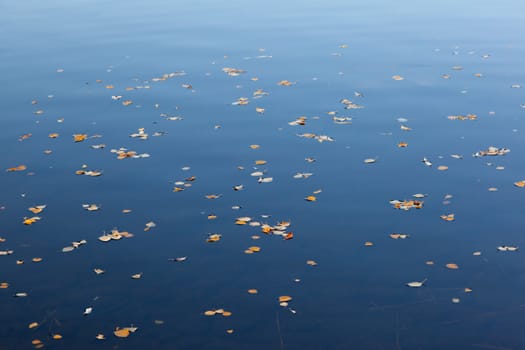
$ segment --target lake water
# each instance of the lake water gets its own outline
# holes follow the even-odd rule
[[[108,349],[497,349],[525,349],[525,268],[523,250],[500,251],[524,245],[523,213],[525,190],[513,183],[525,180],[525,65],[525,3],[521,1],[340,1],[319,2],[309,1],[142,1],[0,1],[0,55],[2,84],[0,124],[1,166],[5,169],[26,165],[25,171],[0,171],[0,251],[13,254],[0,257],[0,282],[8,282],[0,291],[0,349]],[[235,225],[238,217],[273,226],[287,220],[293,239],[261,232],[261,226]],[[391,200],[409,200],[423,193],[423,209],[394,209]],[[97,238],[113,229],[134,233],[134,237],[103,243]],[[491,146],[511,149],[505,155],[473,157]],[[121,147],[150,157],[116,159]],[[125,339],[113,335],[117,327],[139,327]],[[102,176],[75,175],[76,170],[101,170]],[[205,311],[228,310],[232,316],[205,316]],[[69,252],[61,249],[83,239],[88,242]],[[364,108],[345,110],[344,98]],[[33,215],[27,208],[46,204],[42,212]],[[74,143],[72,134],[87,134],[87,140]],[[287,306],[279,306],[279,296],[292,296]],[[129,137],[141,127],[149,137]],[[209,234],[221,234],[220,241],[208,243]],[[97,204],[100,210],[87,211],[82,204]],[[408,234],[408,239],[392,239],[391,233]],[[27,226],[22,221],[35,216],[42,218]],[[243,70],[231,77],[222,68]],[[455,221],[444,221],[440,215],[455,214]],[[329,136],[321,142],[304,134]],[[410,288],[406,283],[424,281],[421,287]],[[244,253],[251,246],[261,247],[260,252]],[[234,104],[244,96],[249,104]],[[447,118],[472,114],[477,118]],[[169,260],[187,256],[183,263]]]

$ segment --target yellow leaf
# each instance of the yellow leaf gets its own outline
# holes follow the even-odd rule
[[[73,134],[74,143],[75,142],[81,142],[87,139],[87,134]]]
[[[525,188],[525,180],[520,180],[522,181],[518,181],[514,183],[515,186],[521,188]]]
[[[38,221],[38,219],[34,217],[30,218],[28,218],[24,219],[23,224],[26,225],[31,225],[37,221]]]
[[[207,242],[211,243],[212,242],[216,242],[218,241],[223,237],[219,234],[212,234],[208,236]]]
[[[454,221],[455,219],[455,215],[453,214],[449,214],[447,215],[443,215],[439,216],[444,220],[447,221],[451,222],[449,221]]]
[[[293,82],[291,82],[287,80],[282,80],[277,83],[280,86],[290,86],[296,84]]]
[[[118,328],[113,332],[116,337],[123,338],[127,338],[130,334],[130,330],[126,328],[123,328],[121,329]]]
[[[12,167],[5,170],[9,172],[18,171],[23,171],[27,169],[28,168],[24,165],[18,165],[20,166]]]
[[[285,295],[283,296],[279,296],[278,301],[279,299],[280,304],[282,302],[288,302],[292,300],[293,298],[290,296]]]

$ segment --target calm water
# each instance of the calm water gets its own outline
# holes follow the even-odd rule
[[[498,245],[523,246],[524,190],[512,184],[525,178],[525,89],[525,39],[525,3],[518,1],[443,1],[430,4],[418,1],[317,2],[165,1],[143,2],[78,1],[0,2],[1,125],[2,168],[27,165],[25,172],[1,172],[0,250],[14,250],[12,255],[0,256],[0,282],[9,282],[9,288],[0,289],[0,349],[31,349],[34,338],[55,349],[525,349],[525,276],[523,252],[498,252]],[[261,233],[260,227],[233,224],[241,215],[271,226],[282,220],[291,221],[292,241]],[[423,209],[395,210],[388,201],[409,199],[416,193],[426,194]],[[136,236],[103,244],[96,238],[116,227]],[[118,160],[110,150],[122,148],[149,154],[150,158]],[[490,146],[510,148],[508,155],[476,158],[471,155]],[[39,222],[23,226],[24,217],[34,216],[27,208],[46,203]],[[139,327],[126,340],[112,335],[116,327]],[[173,193],[174,183],[195,175],[196,179],[185,191]],[[206,317],[203,312],[222,308],[233,313],[231,317]],[[322,142],[296,136],[305,133],[330,136],[335,142]],[[83,166],[104,172],[100,177],[74,175]],[[88,243],[67,254],[60,249],[84,238]],[[330,113],[352,118],[350,125],[335,124]],[[449,120],[446,116],[477,114],[475,121]],[[340,100],[346,98],[365,108],[345,110]],[[247,72],[233,78],[221,70],[228,66]],[[129,137],[140,127],[150,136],[146,141]],[[274,179],[271,183],[257,183],[254,170]],[[209,232],[223,235],[219,242],[206,243]],[[293,296],[287,308],[279,305],[278,296]],[[307,117],[304,127],[287,124],[300,116]],[[86,203],[99,204],[101,210],[89,212],[81,207]],[[75,144],[71,135],[86,133],[89,139]],[[406,282],[427,280],[421,288],[408,288]],[[457,220],[446,223],[439,215],[454,213]],[[293,179],[297,172],[314,173],[309,179]],[[253,245],[262,247],[259,253],[245,254],[244,250]],[[393,240],[390,233],[407,233],[410,238]],[[241,97],[249,98],[249,105],[231,105]],[[303,200],[320,188],[315,203]],[[153,79],[174,72],[178,75],[164,81]],[[186,262],[174,263],[167,259],[188,256]],[[268,95],[254,99],[256,89],[263,89]],[[423,156],[434,162],[431,168],[421,163]],[[145,223],[152,221],[157,226],[144,232]],[[446,263],[457,263],[459,270],[446,269]],[[283,79],[294,83],[291,87],[277,85]],[[168,120],[162,115],[181,116],[183,120]],[[378,159],[375,164],[363,164],[365,158]],[[82,315],[86,307],[94,307],[90,316]],[[103,268],[106,273],[97,276],[92,269]],[[12,297],[17,292],[28,292],[25,298]],[[258,295],[247,294],[249,288],[258,288]],[[104,150],[89,147],[104,143]],[[101,332],[107,340],[94,339]],[[231,188],[243,184],[242,192]],[[141,280],[130,276],[142,272]]]

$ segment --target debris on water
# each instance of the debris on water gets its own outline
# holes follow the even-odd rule
[[[423,279],[425,280],[419,281],[408,282],[406,285],[409,287],[414,288],[418,288],[423,286],[427,280],[428,279]]]
[[[506,148],[498,148],[493,146],[489,146],[486,150],[479,151],[473,154],[474,157],[494,156],[501,156],[505,155],[510,152],[510,149]]]

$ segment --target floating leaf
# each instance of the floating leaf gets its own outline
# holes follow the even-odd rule
[[[219,195],[213,194],[208,195],[204,196],[208,199],[217,199],[221,197],[223,195],[221,194],[217,194]]]
[[[30,218],[24,218],[23,223],[25,225],[31,225],[36,222],[42,219],[39,217],[32,217]]]
[[[148,222],[145,225],[144,231],[148,231],[152,228],[156,227],[156,223],[152,221]]]
[[[100,209],[100,208],[101,207],[96,204],[82,204],[82,207],[88,211],[96,211]]]
[[[65,252],[70,252],[76,249],[75,248],[74,246],[67,246],[63,248],[62,247],[62,252],[67,253]]]
[[[131,278],[134,279],[141,279],[143,274],[142,272],[139,273],[131,275]]]
[[[282,295],[284,296],[279,296],[278,300],[280,303],[283,302],[288,302],[292,300],[293,299],[292,297],[287,295]]]
[[[518,250],[520,248],[516,246],[512,246],[502,245],[503,246],[498,246],[497,249],[499,251],[509,251],[514,252]]]
[[[521,181],[514,182],[514,186],[521,188],[525,188],[525,180],[521,180]]]
[[[415,200],[402,200],[404,201],[396,200],[391,200],[390,203],[393,207],[397,209],[408,210],[413,208],[420,209],[422,208],[424,203],[423,201]]]
[[[446,221],[450,222],[455,220],[455,214],[446,214],[439,216],[445,221]]]
[[[453,263],[448,263],[444,266],[446,266],[446,268],[455,270],[460,268],[459,267],[457,264]]]
[[[123,338],[127,338],[130,334],[131,333],[129,329],[125,328],[119,329],[118,327],[113,333],[116,337]]]
[[[28,210],[32,212],[34,214],[38,214],[42,212],[46,207],[46,205],[36,205],[38,206],[28,208]]]
[[[407,234],[393,233],[389,235],[392,239],[405,239],[409,237],[409,235]]]
[[[73,134],[73,138],[74,142],[79,143],[77,142],[81,142],[87,139],[87,134]]]
[[[280,86],[291,86],[296,84],[295,82],[291,82],[287,80],[282,80],[277,83]]]
[[[26,170],[28,168],[24,165],[19,165],[19,166],[8,168],[5,170],[9,172],[22,171]]]
[[[168,261],[179,262],[183,262],[187,260],[187,258],[185,255],[184,257],[180,257],[172,258],[168,259]]]
[[[259,177],[258,179],[258,183],[268,183],[273,182],[273,177]]]
[[[416,281],[410,282],[406,284],[408,287],[417,288],[422,287],[427,280],[427,279],[422,280],[424,281]]]
[[[207,237],[207,242],[209,242],[210,243],[219,241],[222,237],[222,235],[218,234],[209,234],[208,239]]]
[[[99,237],[98,236],[98,240],[102,241],[103,242],[108,242],[112,240],[113,239],[111,235],[106,234],[104,235],[103,235]]]
[[[510,152],[510,149],[506,148],[499,148],[492,146],[491,146],[484,150],[476,152],[473,156],[475,157],[494,156],[503,156]]]

